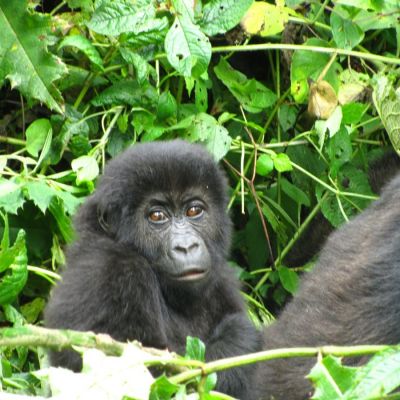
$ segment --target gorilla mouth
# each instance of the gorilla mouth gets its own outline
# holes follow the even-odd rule
[[[188,270],[185,271],[181,274],[175,276],[175,279],[183,281],[194,281],[199,280],[203,278],[207,275],[208,271],[209,270],[207,270],[196,268]]]

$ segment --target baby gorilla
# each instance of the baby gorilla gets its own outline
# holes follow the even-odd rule
[[[109,163],[95,193],[87,199],[76,217],[77,240],[69,248],[67,254],[67,267],[62,276],[62,282],[53,292],[45,312],[45,322],[48,327],[107,333],[117,340],[137,340],[148,346],[184,353],[187,335],[196,336],[205,342],[207,360],[245,354],[260,350],[261,342],[259,335],[248,319],[236,280],[226,261],[229,249],[231,224],[226,212],[227,202],[227,184],[223,173],[203,147],[179,141],[135,145]],[[218,374],[217,389],[241,399],[251,398],[250,376],[253,372],[252,367],[234,369]],[[77,370],[81,368],[81,358],[73,350],[51,353],[51,363]]]

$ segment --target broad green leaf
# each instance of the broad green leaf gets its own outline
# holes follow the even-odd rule
[[[243,15],[253,2],[253,0],[211,0],[203,7],[202,18],[199,23],[200,26],[203,32],[210,36],[224,33],[233,28],[239,23]]]
[[[154,381],[151,387],[151,392],[148,400],[167,400],[171,399],[174,394],[179,390],[180,386],[169,381],[165,375],[162,375]]]
[[[344,394],[351,385],[357,373],[357,369],[352,367],[342,366],[339,358],[331,356],[327,356],[317,362],[317,363],[312,369],[308,376],[308,378],[312,381],[315,388],[315,392],[311,399],[315,400],[345,399]]]
[[[347,124],[348,125],[353,124],[357,124],[359,123],[366,112],[368,110],[369,106],[368,104],[358,103],[349,103],[342,106],[342,120],[343,124]]]
[[[185,358],[195,360],[201,361],[205,362],[205,353],[206,349],[204,344],[199,338],[195,337],[188,336],[186,339],[186,349]]]
[[[352,147],[351,140],[350,136],[345,128],[341,128],[333,137],[331,137],[326,148],[329,156],[330,162],[330,169],[333,176],[336,177],[337,173],[341,166],[351,160],[352,154]]]
[[[263,154],[258,157],[256,164],[256,171],[258,175],[265,176],[269,174],[274,168],[274,164],[272,159],[269,155],[265,154]]]
[[[395,348],[391,348],[383,351],[377,354],[364,366],[358,371],[355,379],[354,380],[356,383],[353,388],[346,393],[345,400],[376,398],[390,393],[395,389],[400,387],[400,347],[398,346]]]
[[[374,83],[373,99],[375,107],[389,136],[393,146],[399,155],[400,153],[400,88],[394,89],[392,84],[387,77],[382,75],[377,77],[375,84]]]
[[[331,14],[330,23],[332,30],[333,37],[338,47],[348,50],[352,49],[360,43],[364,38],[364,33],[354,20],[353,17],[348,10],[340,6],[336,6]]]
[[[79,205],[81,205],[84,200],[84,198],[78,198],[68,192],[60,190],[55,190],[55,194],[62,203],[63,204],[66,211],[70,216],[74,215]]]
[[[98,51],[91,42],[87,38],[83,36],[78,34],[79,35],[71,35],[64,38],[61,42],[58,47],[59,49],[67,46],[71,46],[76,48],[83,52],[89,59],[96,66],[101,69],[103,68],[103,62],[100,55]]]
[[[252,4],[250,8],[241,20],[241,25],[245,32],[251,35],[259,35],[264,37],[267,36],[275,35],[283,31],[285,26],[289,19],[289,15],[293,13],[291,9],[284,6],[284,1],[277,1],[277,4],[270,4],[266,2],[257,1]]]
[[[160,96],[158,101],[157,112],[157,116],[158,120],[162,121],[167,119],[172,118],[176,119],[177,111],[177,105],[175,97],[168,91],[164,91]]]
[[[173,67],[182,75],[186,77],[192,77],[197,78],[203,74],[207,70],[211,57],[211,45],[208,38],[204,34],[197,25],[193,23],[190,9],[184,0],[172,0],[175,10],[175,19],[165,39],[165,49],[168,60]]]
[[[27,11],[27,2],[23,0],[16,1],[0,0],[0,29],[1,33],[0,48],[0,85],[4,79],[8,79],[14,88],[18,88],[21,93],[29,99],[33,98],[45,103],[50,108],[60,113],[63,113],[63,100],[59,91],[54,86],[53,82],[67,72],[64,64],[57,58],[47,52],[46,40],[50,33],[50,19],[47,15]]]
[[[85,182],[90,182],[94,180],[99,174],[99,167],[94,157],[88,156],[82,156],[73,160],[71,163],[72,170],[76,172],[77,178],[76,177],[77,186]]]
[[[104,35],[116,36],[124,32],[129,32],[140,33],[142,26],[155,17],[155,8],[152,4],[141,7],[132,2],[120,0],[116,0],[112,2],[102,2],[100,6],[95,11],[91,19],[87,25],[91,30]]]
[[[128,105],[146,108],[157,105],[158,99],[158,95],[156,89],[149,84],[141,86],[135,81],[120,81],[107,88],[92,100],[92,104],[96,106],[117,105]]]
[[[255,79],[248,79],[245,75],[231,67],[225,59],[221,58],[218,65],[214,67],[215,74],[223,83],[243,107],[248,111],[254,113],[260,112],[273,105],[277,100],[276,94]]]
[[[24,201],[23,194],[21,188],[21,186],[10,180],[7,180],[0,178],[0,210],[1,208],[5,211],[12,214],[16,214],[18,209],[23,205]]]
[[[299,278],[297,273],[293,270],[283,266],[282,266],[278,268],[279,276],[280,280],[282,284],[282,285],[289,293],[294,294],[296,293],[299,283]]]
[[[213,154],[216,160],[219,160],[226,155],[230,148],[230,145],[232,140],[226,128],[219,124],[217,120],[209,114],[203,113],[198,113],[200,114],[190,116],[171,127],[167,130],[180,130],[184,128],[185,132],[183,137],[187,140],[193,142],[203,142],[212,155]]]
[[[311,206],[310,205],[310,200],[308,196],[298,187],[290,182],[286,179],[282,177],[281,177],[280,181],[281,187],[283,192],[287,195],[293,200],[300,205],[304,205],[307,207]]]
[[[118,50],[120,50],[121,55],[126,62],[134,66],[136,72],[136,76],[139,84],[143,84],[148,79],[151,69],[150,65],[147,62],[140,54],[134,52],[126,48],[122,47]]]
[[[3,305],[13,301],[18,294],[24,287],[28,277],[27,264],[27,253],[25,243],[25,231],[20,230],[13,246],[0,253],[0,271],[6,272],[0,276],[0,305]],[[3,253],[7,252],[7,254]]]
[[[49,206],[52,199],[55,195],[55,190],[50,187],[43,181],[32,181],[26,183],[24,187],[27,191],[28,198],[34,202],[37,207],[44,213],[45,213]]]
[[[46,302],[43,298],[37,297],[32,301],[21,306],[21,312],[26,321],[26,322],[31,324],[36,322],[38,320],[39,316],[44,309]]]
[[[35,157],[37,157],[40,150],[42,149],[48,135],[52,128],[50,121],[48,119],[40,118],[42,119],[37,119],[30,124],[26,131],[26,148],[29,154]]]
[[[305,102],[307,100],[308,92],[308,83],[310,79],[317,81],[321,73],[330,60],[330,55],[321,53],[303,50],[294,51],[291,67],[291,93],[294,97],[296,102],[301,103]],[[329,69],[323,79],[329,83],[337,93],[339,86],[339,74],[341,70],[341,67],[339,63],[335,61]],[[312,46],[329,47],[328,43],[322,40],[314,38],[306,40],[305,45]]]
[[[272,157],[275,169],[279,172],[284,172],[291,171],[293,168],[291,164],[290,159],[285,153],[279,153]]]

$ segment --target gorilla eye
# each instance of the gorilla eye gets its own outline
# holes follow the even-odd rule
[[[164,212],[158,210],[150,212],[149,217],[149,218],[152,222],[159,223],[165,222],[167,219],[167,217]]]
[[[192,206],[186,210],[186,216],[191,218],[195,217],[200,216],[203,212],[204,211],[202,207],[198,206]]]

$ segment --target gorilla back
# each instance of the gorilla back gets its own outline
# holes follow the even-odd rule
[[[400,175],[396,176],[384,189],[380,199],[372,204],[369,208],[330,236],[313,271],[305,276],[297,294],[282,313],[278,321],[265,331],[264,349],[287,347],[318,346],[329,344],[342,345],[373,344],[400,344]],[[313,391],[306,377],[316,359],[303,359],[299,358],[273,361],[259,364],[257,371],[256,384],[259,390],[258,398],[266,400],[272,399],[299,400],[307,398]]]
[[[226,263],[230,242],[230,221],[226,213],[227,199],[227,187],[224,175],[206,151],[200,146],[178,141],[135,145],[109,163],[95,193],[82,206],[75,220],[78,239],[67,250],[67,267],[62,276],[62,282],[53,292],[45,312],[45,322],[48,327],[73,329],[107,333],[119,340],[140,340],[144,345],[183,353],[187,335],[197,336],[205,342],[208,360],[258,351],[261,345],[259,335],[248,320],[237,282]],[[250,397],[249,375],[252,368],[245,367],[218,374],[218,389],[242,399]],[[80,356],[71,351],[50,354],[52,363],[78,370],[81,364]]]

